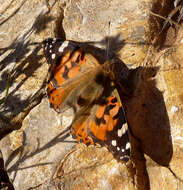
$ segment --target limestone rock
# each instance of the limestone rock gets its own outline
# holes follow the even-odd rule
[[[1,15],[0,22],[1,27],[0,32],[1,49],[0,50],[0,90],[0,118],[2,121],[0,128],[0,139],[11,130],[20,128],[23,120],[28,113],[34,106],[40,102],[44,94],[44,84],[47,74],[47,63],[43,64],[42,47],[41,43],[46,36],[46,34],[49,30],[44,28],[54,19],[52,17],[47,15],[47,9],[45,2],[35,0],[33,1],[21,0],[23,1],[0,1],[1,6],[0,11]],[[8,126],[5,129],[4,125]],[[7,94],[7,89],[8,91],[8,97]]]
[[[0,142],[0,146],[4,156],[5,163],[6,169],[10,175],[9,175],[13,182],[15,189],[28,189],[32,187],[41,186],[41,188],[46,185],[51,185],[50,181],[53,174],[60,160],[70,150],[74,143],[72,139],[69,134],[69,130],[66,128],[60,127],[61,123],[61,116],[56,114],[52,109],[49,109],[48,100],[44,98],[41,104],[32,109],[28,116],[24,120],[21,129],[15,131],[6,137]],[[73,119],[68,117],[67,120],[71,120]],[[64,125],[66,126],[70,123],[68,123]],[[53,187],[50,189],[54,189]]]
[[[72,151],[71,156],[67,154],[59,165],[53,178],[55,183],[62,189],[68,190],[73,189],[73,190],[88,189],[115,189],[113,190],[123,189],[128,188],[126,189],[134,190],[133,182],[130,178],[128,171],[125,165],[121,164],[114,160],[112,154],[109,154],[106,148],[98,148],[91,146],[87,148],[81,144],[75,147],[76,149]]]
[[[183,189],[182,147],[183,135],[182,131],[183,121],[183,41],[183,32],[181,28],[175,28],[167,24],[162,33],[163,20],[150,13],[156,13],[167,17],[174,7],[170,0],[159,1],[155,0],[128,1],[124,0],[117,1],[103,0],[96,1],[88,0],[43,1],[39,0],[29,1],[1,1],[1,20],[0,39],[2,39],[0,53],[1,68],[0,79],[0,98],[4,98],[7,87],[7,80],[10,72],[11,84],[6,101],[0,104],[0,138],[5,137],[0,141],[0,148],[2,152],[6,169],[16,189],[61,189],[65,190],[90,189],[99,189],[159,190],[163,189],[172,190]],[[40,43],[45,37],[61,37],[82,42],[96,42],[91,44],[103,48],[107,47],[106,54],[115,53],[131,68],[138,68],[134,70],[130,70],[132,74],[130,80],[136,81],[136,87],[131,95],[124,95],[123,91],[119,91],[131,131],[131,138],[132,150],[131,161],[125,165],[116,161],[106,148],[94,147],[87,147],[80,144],[73,147],[75,142],[68,134],[67,126],[72,122],[73,113],[69,112],[59,115],[49,108],[48,100],[43,97],[45,93],[45,82],[48,68],[42,53]],[[50,12],[47,13],[49,6],[46,6],[46,2],[50,2]],[[19,129],[4,137],[10,131],[18,128]],[[139,81],[134,80],[137,72]]]

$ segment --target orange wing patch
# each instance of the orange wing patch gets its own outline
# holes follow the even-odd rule
[[[47,86],[47,93],[49,98],[50,106],[54,108],[55,111],[59,112],[63,111],[65,107],[69,106],[73,108],[75,112],[75,117],[70,127],[70,130],[73,137],[87,145],[92,145],[97,143],[108,148],[108,150],[112,152],[115,158],[121,161],[128,161],[130,157],[130,144],[128,132],[128,126],[125,118],[125,114],[115,85],[105,73],[105,69],[109,69],[108,64],[101,66],[95,58],[95,57],[90,54],[85,54],[76,43],[59,39],[54,39],[50,38],[44,41],[44,53],[50,67],[49,71],[50,73]]]

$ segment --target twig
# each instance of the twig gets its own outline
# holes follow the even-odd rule
[[[168,18],[166,18],[158,14],[154,13],[152,11],[150,11],[150,14],[154,16],[158,17],[166,21],[165,25],[166,25],[167,22],[170,22],[171,25],[172,23],[177,26],[177,27],[182,28],[179,24],[177,24],[177,22],[175,22],[170,18],[174,15],[171,16],[168,16]],[[165,26],[164,25],[162,30],[164,29]],[[162,31],[161,31],[162,32]]]

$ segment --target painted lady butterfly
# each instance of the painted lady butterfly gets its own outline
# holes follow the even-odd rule
[[[115,84],[109,75],[109,62],[105,62],[102,66],[96,58],[89,53],[84,52],[80,46],[76,43],[71,41],[67,41],[60,39],[55,39],[49,38],[44,41],[44,53],[50,68],[49,67],[50,74],[47,85],[47,92],[50,104],[50,105],[56,112],[61,113],[69,107],[73,108],[75,116],[72,122],[70,130],[73,137],[87,145],[98,144],[105,146],[111,151],[116,159],[127,162],[130,157],[130,145],[128,133],[128,127],[122,105]]]

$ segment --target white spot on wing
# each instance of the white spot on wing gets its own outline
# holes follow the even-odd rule
[[[52,52],[51,48],[49,52],[52,53]]]
[[[118,152],[120,149],[118,146],[117,148]]]
[[[122,137],[123,133],[123,129],[121,128],[122,129],[118,129],[118,137]]]
[[[66,48],[68,46],[69,42],[70,41],[64,41],[61,46],[60,46],[58,50],[59,52],[63,52],[64,48]]]
[[[54,38],[52,42],[52,44],[56,42],[56,38]]]
[[[127,143],[125,148],[128,149],[130,148],[130,143],[129,142]]]
[[[122,149],[120,150],[123,152],[126,150]]]
[[[55,59],[56,55],[57,54],[52,54],[51,58],[52,56],[52,59]]]
[[[112,140],[111,143],[113,146],[116,146],[117,144],[116,140]]]
[[[128,125],[127,127],[127,123],[126,123],[122,125],[121,129],[118,129],[118,137],[122,137],[122,135],[126,133]]]

